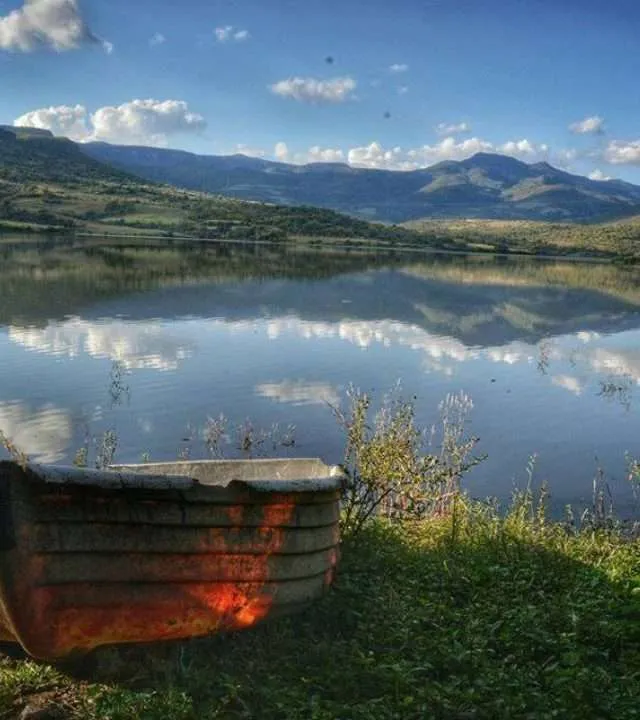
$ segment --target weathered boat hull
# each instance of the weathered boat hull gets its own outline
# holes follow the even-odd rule
[[[315,460],[279,461],[213,461],[127,466],[104,472],[0,463],[0,641],[19,642],[31,656],[50,661],[104,645],[178,639],[249,627],[271,615],[294,611],[322,595],[332,583],[338,559],[340,472]]]

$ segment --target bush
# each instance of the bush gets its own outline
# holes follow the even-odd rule
[[[440,404],[441,422],[439,446],[434,450],[435,428],[429,435],[416,426],[414,403],[401,398],[397,390],[386,396],[381,407],[372,417],[370,396],[352,388],[348,393],[349,406],[346,411],[333,409],[346,434],[345,469],[348,478],[343,496],[343,532],[356,535],[372,517],[381,516],[391,520],[418,519],[450,513],[455,507],[461,492],[460,482],[463,475],[485,458],[471,454],[478,440],[473,437],[466,437],[464,427],[466,417],[474,405],[465,394],[450,395]]]

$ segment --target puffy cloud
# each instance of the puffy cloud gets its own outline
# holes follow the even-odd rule
[[[595,169],[588,175],[589,179],[599,181],[607,181],[612,179],[611,177],[606,175],[603,171],[599,169]]]
[[[604,119],[597,115],[584,118],[583,120],[575,122],[569,125],[569,130],[575,134],[604,134]]]
[[[106,40],[102,40],[101,43],[103,48],[108,55],[112,54],[114,50],[114,44]]]
[[[55,135],[64,136],[76,141],[86,140],[90,134],[87,123],[88,116],[86,108],[80,104],[75,106],[54,106],[47,108],[42,108],[25,114],[19,117],[14,121],[14,125],[49,130]]]
[[[152,47],[160,45],[166,43],[166,38],[161,32],[157,32],[149,39],[149,45]]]
[[[239,29],[230,25],[218,27],[213,31],[218,42],[223,43],[230,41],[241,42],[247,40],[250,36],[249,32],[245,29]]]
[[[313,163],[324,162],[332,163],[344,161],[344,152],[340,149],[326,148],[322,148],[319,146],[314,146],[309,149],[303,162]]]
[[[274,156],[279,161],[294,164],[322,163],[324,162],[329,163],[344,162],[345,158],[344,152],[338,148],[323,148],[319,146],[313,146],[304,152],[298,152],[292,153],[285,142],[278,142],[274,149]]]
[[[286,162],[289,158],[289,152],[287,144],[283,142],[277,142],[274,148],[274,155],[277,160],[281,162]]]
[[[64,135],[76,141],[102,141],[126,144],[141,144],[163,146],[167,144],[168,137],[175,134],[201,132],[207,125],[202,115],[191,112],[186,102],[178,100],[172,100],[136,99],[118,106],[106,106],[89,115],[85,107],[80,105],[74,107],[62,106],[40,109],[25,114],[14,121],[14,125],[47,129],[58,135]]]
[[[396,63],[389,66],[389,71],[393,73],[403,73],[408,71],[409,67],[407,64],[401,63]]]
[[[277,160],[297,164],[320,162],[346,162],[355,167],[408,171],[424,168],[445,160],[463,160],[479,152],[489,152],[505,154],[531,162],[542,160],[550,157],[550,148],[545,144],[537,144],[525,139],[497,144],[475,137],[459,140],[450,136],[435,144],[406,149],[399,146],[385,148],[380,142],[374,141],[366,145],[346,149],[315,146],[303,152],[292,152],[284,142],[279,142],[274,149],[274,155]]]
[[[546,144],[537,145],[526,139],[517,141],[509,141],[497,147],[498,152],[515,157],[525,159],[537,159],[548,156],[549,148]]]
[[[375,141],[366,146],[353,148],[348,151],[348,160],[350,164],[361,167],[397,170],[412,170],[426,167],[444,160],[463,160],[479,152],[496,152],[528,160],[538,160],[548,156],[549,148],[546,144],[537,145],[526,139],[510,141],[497,145],[491,142],[475,137],[459,141],[451,135],[432,145],[426,145],[405,150],[398,146],[386,149],[379,143]]]
[[[59,52],[75,49],[88,42],[101,42],[91,31],[81,16],[79,10],[77,0],[25,0],[23,6],[0,18],[0,49],[27,52],[43,46],[51,48]],[[110,43],[103,42],[105,49],[109,52]]]
[[[609,143],[603,154],[603,159],[612,164],[619,164],[640,165],[640,140],[626,142],[613,140]]]
[[[351,148],[348,152],[348,161],[350,165],[361,167],[381,169],[414,169],[417,165],[406,160],[407,154],[403,153],[402,149],[399,147],[388,149],[383,148],[381,144],[375,141],[366,146]]]
[[[440,135],[451,136],[453,135],[467,133],[471,131],[471,127],[469,123],[465,122],[453,123],[447,123],[441,122],[436,127],[436,132]]]
[[[0,428],[15,444],[19,448],[30,457],[41,462],[52,463],[62,460],[72,438],[72,424],[67,412],[52,405],[46,405],[34,410],[19,402],[0,402]]]
[[[275,94],[301,102],[318,103],[340,103],[352,98],[352,94],[356,87],[355,79],[347,76],[323,80],[307,77],[293,77],[282,80],[270,86],[271,91]]]
[[[332,385],[324,383],[289,380],[276,383],[266,383],[256,386],[255,392],[260,396],[296,406],[313,405],[324,405],[328,403],[334,406],[340,405],[340,393]]]
[[[142,142],[157,145],[164,145],[167,141],[167,136],[179,133],[200,132],[207,126],[201,115],[190,111],[186,102],[177,100],[160,101],[148,99],[146,100],[136,100],[117,106],[109,106],[101,108],[92,115],[93,139],[131,144]]]

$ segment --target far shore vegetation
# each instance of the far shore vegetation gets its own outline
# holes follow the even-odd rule
[[[395,391],[375,407],[371,397],[353,389],[343,407],[332,409],[345,433],[345,466],[349,479],[344,494],[342,560],[334,590],[300,615],[274,620],[244,632],[168,644],[101,649],[77,663],[53,668],[11,652],[0,657],[0,718],[196,720],[201,718],[287,720],[425,720],[602,719],[631,720],[638,717],[640,691],[640,552],[638,523],[617,521],[602,487],[595,488],[592,506],[579,515],[568,507],[564,519],[552,521],[547,513],[548,489],[536,483],[534,458],[526,469],[526,482],[505,508],[493,500],[477,501],[461,489],[460,480],[482,461],[464,427],[473,402],[463,394],[448,396],[441,405],[441,426],[428,434],[416,425],[414,407]],[[282,435],[237,435],[221,418],[208,424],[211,456],[219,457],[227,447],[246,454],[278,447]],[[117,437],[112,433],[76,456],[76,464],[108,465],[117,450]],[[7,449],[21,463],[26,457],[6,438]],[[638,482],[638,464],[629,460],[630,481]],[[126,389],[126,380],[116,373],[115,386]],[[257,437],[270,439],[264,445],[255,445]]]

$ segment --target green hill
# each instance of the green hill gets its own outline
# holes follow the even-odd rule
[[[42,182],[57,182],[71,184],[81,182],[101,180],[110,182],[139,181],[126,173],[91,158],[81,151],[78,145],[65,138],[55,138],[44,131],[34,134],[21,128],[9,129],[0,127],[0,180],[13,183]]]
[[[153,184],[90,158],[74,142],[40,133],[33,134],[6,128],[0,130],[0,224],[6,229],[52,230],[70,229],[107,233],[167,234],[211,238],[277,240],[296,235],[341,238],[357,238],[415,242],[420,237],[411,230],[372,224],[328,210],[309,207],[285,207],[273,204],[249,202]]]

